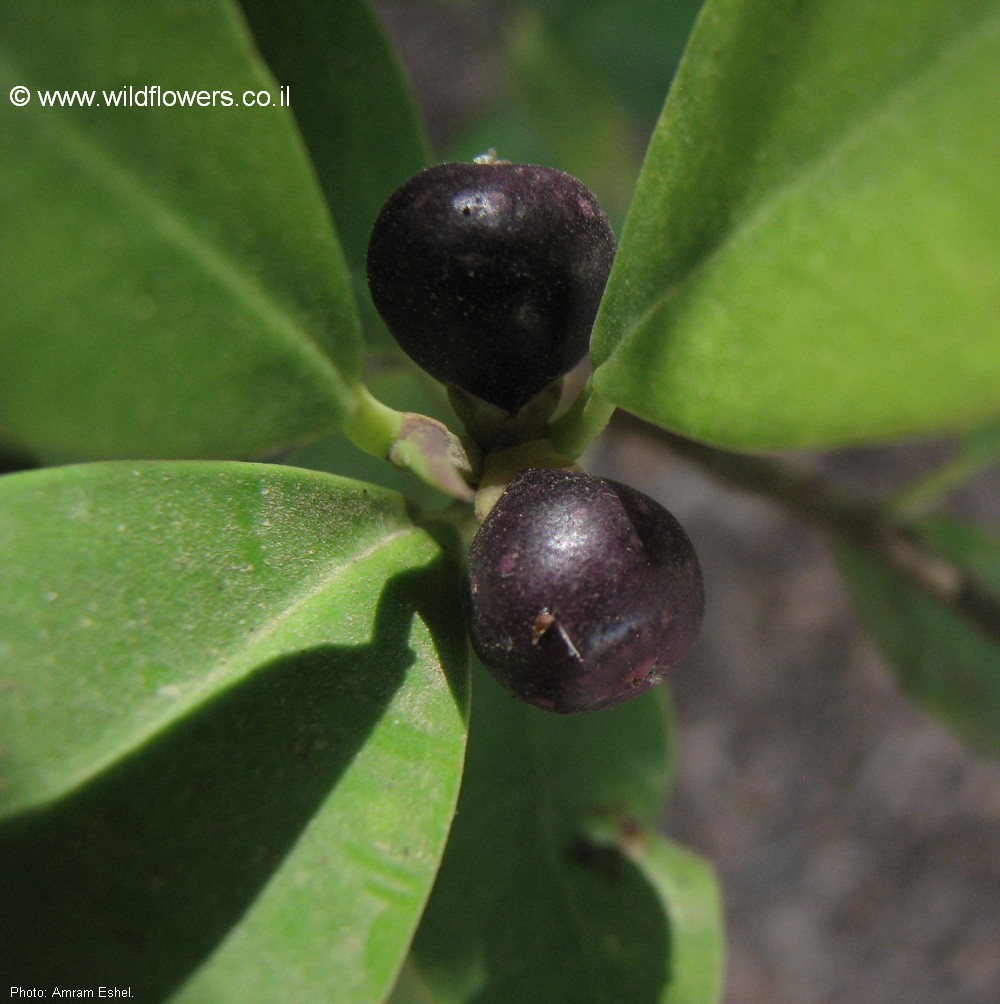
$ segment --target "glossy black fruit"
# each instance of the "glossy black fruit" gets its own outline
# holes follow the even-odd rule
[[[553,168],[499,163],[447,163],[430,168],[409,179],[388,199],[375,224],[366,256],[372,300],[404,352],[440,381],[461,388],[508,412],[515,412],[558,377],[576,365],[586,354],[592,326],[615,253],[615,238],[594,195],[578,180]]]
[[[615,482],[564,469],[530,469],[515,477],[480,527],[468,557],[465,594],[470,635],[476,654],[502,684],[519,698],[552,711],[574,713],[610,706],[637,695],[652,685],[685,654],[697,635],[703,614],[704,596],[700,567],[693,546],[678,522],[667,510],[637,490]]]

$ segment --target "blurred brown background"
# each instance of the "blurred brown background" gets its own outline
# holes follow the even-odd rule
[[[902,697],[854,616],[825,543],[818,535],[764,500],[730,491],[633,435],[612,438],[591,466],[619,476],[668,504],[688,530],[702,559],[709,601],[701,640],[672,681],[677,729],[678,779],[664,818],[666,832],[715,861],[722,882],[729,936],[726,1004],[903,1004],[992,1004],[1000,999],[1000,763],[977,757]],[[874,494],[924,468],[944,451],[939,445],[836,454],[815,461],[863,494]],[[1000,478],[982,479],[955,506],[1000,530],[996,505]]]
[[[633,428],[617,427],[591,451],[588,469],[629,482],[666,504],[687,528],[702,558],[709,601],[702,639],[672,681],[677,727],[677,781],[664,821],[666,832],[715,861],[722,882],[728,929],[727,1004],[994,1004],[1000,1000],[1000,763],[977,757],[905,700],[857,622],[824,542],[817,534],[766,500],[736,492],[709,478]],[[511,90],[507,54],[510,26],[532,5],[400,2],[376,4],[414,86],[437,158],[470,154],[485,113],[501,135],[492,145],[519,141],[516,103],[498,114]],[[949,444],[935,443],[800,458],[864,496],[878,496],[947,457]],[[982,476],[951,500],[953,509],[1000,533],[1000,474]],[[659,4],[655,17],[676,17],[685,32],[695,4]],[[639,125],[634,144],[640,153],[646,139]]]

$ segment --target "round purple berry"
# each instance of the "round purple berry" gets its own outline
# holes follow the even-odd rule
[[[471,640],[476,653],[502,685],[519,698],[555,712],[574,713],[611,706],[647,690],[688,651],[698,632],[705,607],[702,574],[693,546],[679,523],[665,508],[637,490],[619,483],[566,469],[535,468],[516,475],[480,527],[469,552],[464,592]]]
[[[367,253],[368,281],[374,304],[402,349],[419,365],[445,384],[456,386],[512,414],[587,355],[590,334],[615,253],[615,237],[594,195],[574,177],[547,167],[493,162],[440,164],[414,175],[390,196],[375,223]]]

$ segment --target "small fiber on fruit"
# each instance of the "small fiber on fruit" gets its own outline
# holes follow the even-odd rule
[[[700,628],[704,606],[702,575],[694,548],[680,524],[665,508],[634,488],[569,469],[533,468],[516,475],[484,521],[469,551],[464,592],[471,641],[480,660],[512,694],[539,707],[562,713],[575,713],[612,706],[652,687],[690,649]]]

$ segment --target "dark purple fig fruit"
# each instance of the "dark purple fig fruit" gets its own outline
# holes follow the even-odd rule
[[[393,193],[377,217],[367,252],[368,281],[375,306],[403,350],[432,375],[512,414],[583,359],[615,252],[615,237],[594,195],[579,180],[552,168],[494,162],[441,164],[418,173]]]
[[[569,470],[537,468],[517,474],[483,522],[470,548],[464,590],[471,641],[478,656],[503,686],[520,699],[559,713],[576,713],[611,706],[645,691],[687,652],[697,635],[703,615],[704,593],[700,567],[693,546],[678,522],[667,510],[642,493],[622,484]]]

